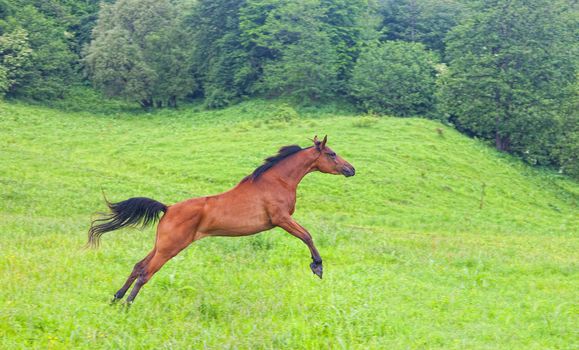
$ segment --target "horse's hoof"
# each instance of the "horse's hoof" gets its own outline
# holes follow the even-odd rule
[[[310,267],[313,273],[319,277],[321,279],[322,279],[323,271],[323,267],[321,261],[320,263],[312,262],[310,265]]]
[[[121,300],[120,298],[114,297],[113,298],[110,302],[109,305],[111,305],[111,306],[116,304],[119,300]]]

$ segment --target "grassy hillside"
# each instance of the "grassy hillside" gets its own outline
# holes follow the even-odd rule
[[[149,114],[129,112],[107,113],[72,112],[0,102],[0,348],[97,348],[355,348],[573,348],[576,342],[579,237],[578,184],[552,173],[534,170],[436,122],[419,119],[355,117],[329,111],[302,110],[297,116],[286,106],[255,100],[222,111],[180,110]],[[317,280],[309,270],[309,252],[301,242],[278,229],[247,238],[210,238],[196,243],[166,265],[142,291],[129,313],[107,303],[137,262],[152,246],[155,230],[127,230],[105,234],[100,251],[82,250],[92,212],[105,210],[100,193],[102,187],[112,201],[143,195],[170,204],[190,197],[221,192],[233,186],[282,145],[297,143],[307,147],[313,134],[329,135],[329,146],[355,166],[358,174],[349,179],[322,174],[307,175],[299,189],[296,219],[310,230],[325,262],[324,280]]]

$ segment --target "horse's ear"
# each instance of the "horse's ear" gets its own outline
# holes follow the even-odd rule
[[[312,140],[317,150],[321,150],[320,146],[321,144],[321,143],[318,138],[316,134]]]
[[[324,150],[322,149],[324,149],[327,142],[327,135],[325,135],[325,136],[322,142],[321,141],[320,149]]]

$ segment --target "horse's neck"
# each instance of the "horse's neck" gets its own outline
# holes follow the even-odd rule
[[[316,155],[309,151],[303,151],[285,160],[276,167],[272,168],[271,174],[274,178],[282,183],[291,190],[296,191],[298,185],[305,175],[315,170],[313,166],[316,159]]]

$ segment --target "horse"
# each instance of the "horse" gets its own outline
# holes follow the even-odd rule
[[[92,221],[88,235],[88,245],[94,247],[99,245],[102,234],[125,227],[146,226],[158,222],[155,245],[148,255],[136,264],[124,285],[114,295],[112,303],[122,299],[135,280],[137,280],[126,301],[128,305],[132,304],[140,290],[164,264],[193,242],[209,236],[246,236],[279,227],[301,240],[310,250],[312,261],[310,265],[311,271],[321,279],[323,274],[322,259],[309,232],[291,217],[295,210],[297,186],[306,174],[316,171],[329,174],[351,177],[355,175],[355,168],[326,145],[327,135],[320,141],[315,135],[312,146],[303,149],[297,145],[291,145],[280,148],[277,155],[266,158],[264,163],[243,179],[233,188],[221,194],[192,198],[169,206],[149,198],[137,197],[113,204],[104,197],[110,212]]]

